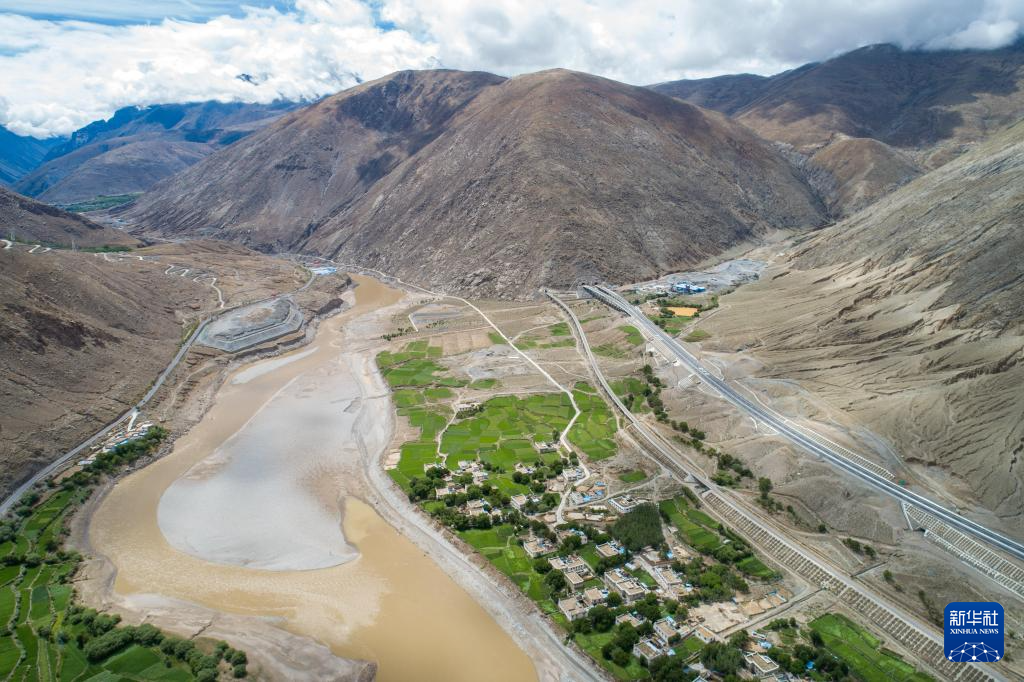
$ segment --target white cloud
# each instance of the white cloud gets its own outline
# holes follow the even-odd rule
[[[0,121],[20,134],[64,134],[127,105],[215,99],[257,101],[319,97],[398,69],[439,66],[484,70],[509,75],[560,66],[599,74],[637,84],[730,72],[771,73],[871,43],[892,42],[908,47],[996,48],[1015,39],[1024,24],[1024,3],[1019,0],[815,0],[684,0],[670,3],[647,0],[490,0],[375,0],[372,4],[355,0],[295,0],[282,10],[237,5],[232,13],[200,23],[169,19],[150,25],[113,25],[76,21],[48,21],[0,13]],[[235,78],[242,73],[253,75],[256,86]],[[107,8],[108,0],[93,2]]]

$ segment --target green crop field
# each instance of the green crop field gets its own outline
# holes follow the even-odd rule
[[[607,343],[592,347],[592,351],[596,354],[604,357],[615,358],[617,359],[626,357],[626,352],[615,345],[611,343]]]
[[[935,682],[932,677],[919,671],[895,654],[880,647],[882,643],[869,632],[840,614],[826,614],[812,621],[809,626],[821,635],[826,647],[848,664],[857,677],[867,682]]]
[[[485,378],[472,381],[469,385],[470,388],[478,390],[483,390],[492,389],[497,387],[501,384],[497,379],[491,378]]]
[[[509,470],[516,462],[537,462],[541,457],[531,443],[538,440],[550,440],[554,432],[564,429],[572,414],[572,408],[567,396],[561,393],[548,393],[519,398],[512,396],[499,396],[482,403],[480,412],[474,416],[455,423],[448,427],[441,439],[441,452],[447,454],[450,468],[461,459],[475,459],[479,455],[481,459]]]
[[[762,580],[771,580],[777,577],[777,573],[764,564],[760,559],[752,555],[741,560],[736,563],[736,567],[742,572],[746,574]]]
[[[626,483],[638,483],[646,480],[647,476],[643,471],[638,470],[634,470],[619,475],[620,480]]]
[[[677,498],[675,499],[662,501],[659,506],[668,516],[672,525],[678,529],[681,539],[687,544],[702,552],[711,552],[721,546],[721,540],[718,534],[693,521],[689,515],[688,511],[697,511],[689,509],[685,498]]]
[[[569,440],[592,460],[597,461],[616,455],[617,448],[613,437],[617,430],[617,421],[603,399],[595,393],[589,385],[583,383],[577,385],[573,395],[581,413],[568,435]]]

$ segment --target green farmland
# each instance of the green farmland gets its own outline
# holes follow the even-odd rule
[[[882,643],[869,632],[840,614],[826,614],[810,622],[809,627],[820,634],[827,648],[846,662],[859,679],[869,682],[935,682],[932,677],[917,670],[897,655],[881,647]]]

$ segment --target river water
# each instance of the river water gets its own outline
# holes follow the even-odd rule
[[[120,594],[156,594],[186,600],[228,613],[277,618],[287,630],[319,640],[340,656],[377,661],[381,681],[536,680],[532,662],[491,616],[419,549],[357,497],[363,478],[357,475],[359,451],[351,433],[358,428],[375,463],[386,438],[389,405],[369,367],[372,355],[350,351],[344,327],[401,299],[401,293],[368,278],[357,278],[356,305],[322,324],[311,347],[267,363],[258,370],[241,369],[225,382],[203,420],[177,441],[171,454],[118,483],[93,515],[89,537],[94,550],[110,558],[118,570],[114,588]]]

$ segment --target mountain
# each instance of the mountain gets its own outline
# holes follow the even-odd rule
[[[828,143],[836,133],[857,138],[872,138],[901,149],[927,150],[925,166],[934,167],[985,135],[1017,120],[1024,109],[1024,39],[1008,47],[995,50],[904,50],[892,45],[873,45],[767,78],[745,74],[653,85],[654,90],[730,114],[766,138],[785,142],[804,150],[814,150]]]
[[[76,245],[80,247],[119,246],[130,246],[138,244],[138,240],[123,231],[103,226],[82,216],[66,212],[54,207],[0,188],[0,237],[27,242],[66,246]]]
[[[637,280],[694,263],[775,229],[809,227],[822,221],[823,209],[799,174],[777,150],[726,117],[648,90],[580,73],[552,70],[506,80],[489,74],[451,71],[400,72],[344,92],[289,115],[160,184],[120,215],[140,227],[175,236],[203,236],[235,240],[263,249],[313,252],[367,264],[415,281],[484,294],[533,294],[540,285],[569,285],[581,279]]]
[[[770,77],[743,74],[663,83],[651,86],[656,91],[726,113],[767,139],[789,144],[815,161],[815,166],[832,174],[830,188],[822,195],[834,216],[847,216],[927,170],[941,166],[993,132],[1019,119],[1024,108],[1024,40],[999,50],[904,50],[891,45],[874,45]]]
[[[829,143],[815,152],[809,159],[815,166],[826,171],[835,184],[825,196],[831,213],[840,216],[851,215],[922,174],[922,170],[909,154],[871,138],[851,138],[840,134],[835,136]]]
[[[58,143],[58,139],[46,140],[41,140],[31,137],[18,135],[0,125],[0,185],[12,185],[22,177],[40,164],[45,157],[51,147]]]
[[[992,515],[1017,536],[1024,525],[1024,391],[1024,263],[1024,242],[1024,120],[994,134],[957,159],[914,180],[850,218],[804,238],[758,282],[729,295],[727,308],[703,325],[713,334],[711,350],[750,351],[761,362],[759,381],[778,379],[780,390],[795,381],[891,443],[917,477],[946,492],[963,508]]]
[[[51,148],[43,161],[14,185],[18,192],[52,203],[66,204],[103,195],[115,195],[146,191],[154,183],[194,164],[217,149],[231,144],[297,106],[285,101],[270,105],[210,102],[120,108],[109,120],[95,122],[73,133],[68,140]]]

